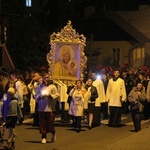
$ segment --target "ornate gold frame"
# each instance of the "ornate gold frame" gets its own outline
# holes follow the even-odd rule
[[[65,83],[71,83],[78,79],[80,79],[82,80],[84,76],[84,74],[83,74],[86,67],[87,57],[86,57],[84,52],[84,48],[86,45],[86,39],[83,34],[79,35],[76,31],[76,30],[72,28],[71,21],[68,21],[67,25],[62,29],[61,30],[60,32],[56,33],[55,32],[51,35],[50,36],[50,42],[51,48],[48,54],[47,55],[47,59],[49,66],[49,73],[53,80],[60,80]],[[66,50],[66,52],[68,48],[68,53],[70,53],[70,59],[74,61],[68,61],[70,62],[66,65],[68,66],[69,63],[69,65],[73,62],[74,71],[73,73],[72,67],[70,70],[70,67],[65,75],[59,71],[60,64],[62,64],[60,61],[61,55],[59,54],[63,54],[61,52]],[[56,64],[60,63],[59,64],[59,65]]]

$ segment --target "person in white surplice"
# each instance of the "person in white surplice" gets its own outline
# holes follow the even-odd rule
[[[124,83],[123,79],[119,78],[120,72],[118,69],[115,69],[113,75],[114,75],[112,79],[110,79],[108,85],[106,95],[106,100],[108,101],[109,111],[110,114],[108,126],[111,127],[121,127],[121,123],[122,109],[122,102],[126,101],[126,92]]]

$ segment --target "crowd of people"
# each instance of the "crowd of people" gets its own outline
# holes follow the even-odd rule
[[[56,115],[61,115],[61,123],[68,123],[75,128],[78,133],[82,131],[82,119],[86,119],[88,126],[89,130],[97,126],[101,126],[101,119],[108,119],[108,127],[113,127],[117,128],[122,126],[121,121],[122,113],[127,114],[131,111],[131,114],[134,126],[135,132],[141,131],[141,119],[149,119],[150,115],[150,83],[146,76],[146,73],[140,70],[141,71],[134,73],[132,70],[124,71],[115,68],[111,74],[104,70],[100,71],[101,78],[98,77],[96,73],[90,72],[84,81],[79,79],[73,85],[69,85],[65,84],[58,80],[52,80],[49,75],[47,71],[27,71],[23,74],[15,70],[11,71],[8,75],[8,82],[1,91],[1,123],[6,123],[6,127],[8,130],[8,137],[7,141],[2,146],[9,149],[15,148],[15,139],[17,135],[15,131],[15,126],[23,124],[25,114],[26,115],[33,115],[33,126],[39,126],[39,132],[41,136],[41,143],[44,144],[47,142],[47,134],[51,132],[51,141],[49,142],[54,142],[56,139],[55,120]]]

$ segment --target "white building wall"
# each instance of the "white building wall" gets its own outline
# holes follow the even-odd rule
[[[98,51],[101,53],[101,56],[94,59],[98,63],[104,62],[104,59],[108,58],[110,56],[111,59],[112,57],[112,53],[113,55],[112,51],[115,47],[116,48],[120,49],[120,61],[119,63],[121,67],[124,63],[129,63],[129,50],[133,48],[131,44],[125,41],[93,41],[91,42],[87,42],[86,45],[85,52],[89,54],[90,54],[94,53]]]

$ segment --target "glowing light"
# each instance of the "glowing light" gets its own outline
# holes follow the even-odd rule
[[[48,95],[46,96],[50,95],[47,93],[49,93],[47,87],[43,87],[42,91],[41,89],[41,94],[44,95]]]
[[[102,76],[101,75],[97,75],[96,78],[98,79],[102,79]]]

